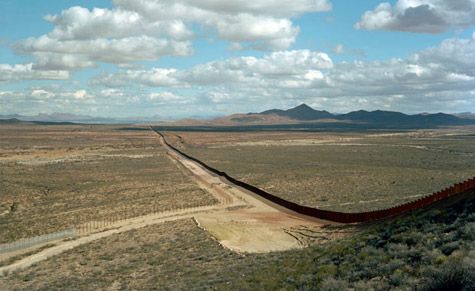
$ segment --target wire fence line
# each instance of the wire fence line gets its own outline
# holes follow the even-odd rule
[[[109,215],[109,216],[79,224],[65,230],[22,239],[8,243],[0,244],[0,254],[8,253],[30,248],[36,246],[55,241],[89,234],[95,232],[102,231],[106,229],[120,225],[120,223],[125,223],[130,222],[136,219],[144,219],[148,216],[152,216],[159,215],[165,217],[176,214],[183,211],[191,212],[205,210],[213,206],[214,205],[206,205],[202,206],[180,207],[175,207],[165,210],[160,210],[157,208],[153,208],[151,212],[139,215],[135,212],[126,210],[118,214]]]
[[[72,228],[61,231],[42,235],[23,239],[10,243],[0,244],[0,254],[12,252],[32,247],[38,245],[62,239],[69,238],[73,237],[77,235],[76,229]]]
[[[213,205],[201,205],[203,206],[178,207],[173,207],[168,209],[164,209],[152,208],[152,212],[138,214],[132,211],[123,211],[117,214],[113,214],[102,218],[93,220],[83,223],[76,225],[75,228],[77,231],[77,235],[82,235],[103,230],[112,227],[117,226],[118,224],[137,219],[143,219],[149,216],[155,216],[157,215],[165,217],[168,215],[174,215],[179,212],[186,211],[194,212],[192,211],[205,210]]]

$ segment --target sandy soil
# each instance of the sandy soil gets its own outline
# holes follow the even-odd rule
[[[298,204],[321,209],[345,212],[363,212],[387,208],[414,200],[470,178],[474,175],[475,148],[474,127],[460,127],[398,132],[375,131],[359,132],[204,132],[165,132],[167,141],[179,140],[175,136],[179,135],[182,142],[171,143],[181,146],[180,150],[237,179],[255,186],[276,196]]]
[[[212,213],[200,213],[194,217],[200,226],[208,231],[225,247],[238,252],[261,252],[278,251],[304,247],[304,244],[289,233],[288,229],[299,226],[318,227],[330,222],[318,221],[313,218],[303,216],[283,208],[263,199],[252,193],[231,183],[223,178],[214,175],[196,163],[179,154],[165,144],[162,137],[160,137],[170,156],[186,167],[194,176],[198,180],[210,191],[220,192],[223,196],[220,200],[223,204],[223,199],[227,199],[225,203],[228,207]],[[231,206],[247,206],[233,211]]]
[[[27,256],[7,266],[0,267],[0,275],[4,275],[16,270],[25,268],[76,247],[108,236],[159,223],[163,223],[169,221],[191,218],[198,212],[212,212],[212,210],[216,209],[220,206],[202,206],[175,211],[144,216],[126,220],[123,221],[110,226],[109,229],[84,235],[74,240],[64,240],[57,243],[51,247],[29,256]]]
[[[56,126],[35,125],[25,126],[2,126],[0,128],[0,243],[7,243],[63,230],[94,221],[114,220],[154,213],[171,209],[210,205],[218,202],[213,196],[199,188],[193,180],[187,177],[167,158],[165,149],[161,146],[154,132],[145,127],[140,130],[128,130],[119,126],[92,125]]]
[[[211,173],[197,163],[186,158],[166,145],[160,136],[160,141],[167,151],[170,158],[183,166],[183,170],[197,182],[200,187],[218,198],[219,204],[208,206],[204,206],[166,212],[129,219],[110,225],[106,229],[93,233],[86,233],[76,239],[57,242],[54,246],[25,257],[9,265],[0,267],[0,275],[7,274],[18,269],[23,269],[73,248],[115,234],[163,222],[194,217],[199,227],[208,231],[221,245],[234,251],[254,253],[286,250],[305,247],[305,243],[292,234],[290,229],[306,227],[314,229],[328,224],[328,222],[320,221],[294,213],[259,197],[250,192],[235,185],[226,180]]]

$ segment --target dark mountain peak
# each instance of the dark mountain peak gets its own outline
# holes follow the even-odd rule
[[[295,107],[288,110],[287,111],[295,109],[304,110],[314,110],[313,108],[304,103],[301,104]]]
[[[305,104],[302,104],[297,106],[296,107],[285,110],[287,112],[313,112],[317,110],[315,110],[309,106]]]
[[[470,119],[462,119],[453,115],[442,113],[436,113],[434,114],[426,113],[411,115],[395,111],[377,110],[372,111],[362,110],[353,111],[348,113],[335,115],[323,110],[323,111],[316,110],[304,103],[287,110],[274,109],[265,111],[260,114],[273,114],[290,118],[295,120],[304,121],[309,121],[323,119],[333,119],[352,122],[363,123],[386,127],[429,127],[445,125],[461,125],[471,123]]]
[[[326,111],[319,111],[312,108],[304,103],[303,103],[295,107],[287,110],[274,109],[261,112],[261,114],[275,114],[297,120],[314,120],[330,118],[334,118],[334,115]]]
[[[366,110],[360,109],[361,110],[353,111],[346,114],[356,113],[360,113],[363,114],[370,113],[370,112]]]

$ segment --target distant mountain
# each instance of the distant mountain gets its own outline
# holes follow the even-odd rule
[[[464,112],[462,113],[452,114],[460,118],[471,119],[475,119],[475,113],[469,112]]]
[[[310,120],[327,119],[331,119],[335,117],[334,115],[326,111],[322,111],[316,110],[305,104],[302,104],[298,106],[287,110],[274,109],[265,111],[259,114],[269,115],[273,114],[286,117],[297,120]]]
[[[346,120],[377,124],[399,124],[403,125],[410,124],[425,126],[426,125],[457,125],[466,123],[465,121],[453,115],[441,113],[431,114],[423,113],[425,114],[408,115],[400,112],[384,111],[378,110],[369,112],[364,110],[361,110],[339,115],[335,118],[342,120]]]
[[[81,115],[65,113],[55,113],[47,114],[41,113],[36,115],[30,116],[16,114],[6,115],[0,115],[0,120],[16,119],[20,121],[36,122],[43,123],[75,123],[98,124],[127,124],[147,122],[155,122],[159,120],[157,117],[142,117],[120,118],[109,118],[97,117],[86,115]]]
[[[246,114],[234,114],[222,117],[215,118],[211,119],[183,119],[161,124],[172,126],[223,126],[260,125],[283,124],[292,124],[299,123],[299,121],[283,116],[281,116],[274,114],[261,114],[250,113]]]
[[[426,127],[450,125],[455,125],[474,124],[475,120],[466,119],[471,115],[465,114],[463,118],[449,114],[441,113],[432,114],[426,113],[411,115],[405,114],[400,112],[386,111],[381,110],[371,111],[362,110],[354,111],[344,114],[333,114],[326,111],[316,110],[305,104],[302,104],[298,106],[287,110],[275,109],[268,110],[260,113],[266,115],[275,115],[284,116],[301,122],[316,121],[324,119],[327,120],[344,121],[354,123],[362,123],[376,125],[384,127],[388,126],[393,127],[401,126],[408,127]]]
[[[31,116],[15,114],[9,115],[0,115],[0,120],[16,119],[20,121],[35,122],[57,123],[70,122],[78,122],[91,123],[97,121],[102,121],[102,119],[98,119],[90,116],[84,115],[80,115],[61,113],[57,113],[47,114],[41,113],[36,115]]]
[[[346,120],[375,123],[382,122],[399,122],[408,118],[408,115],[398,112],[386,111],[378,110],[369,112],[365,110],[358,110],[360,111],[355,111],[335,116],[335,118],[342,120]]]
[[[437,113],[435,114],[429,114],[423,115],[419,114],[415,115],[412,115],[412,117],[416,122],[423,123],[443,125],[453,125],[470,123],[470,122],[453,115],[442,113]]]
[[[298,124],[302,122],[312,122],[316,120],[319,122],[329,122],[329,119],[334,122],[340,122],[334,119],[334,115],[326,111],[317,111],[305,104],[302,104],[296,107],[286,110],[276,109],[268,110],[260,113],[234,114],[217,118],[204,120],[190,119],[184,119],[167,123],[168,126],[244,126],[267,125],[292,124]]]
[[[8,119],[0,119],[0,124],[17,124],[22,123],[24,122],[16,118],[10,118]]]
[[[387,129],[432,128],[442,126],[467,125],[471,124],[475,125],[475,116],[470,113],[464,113],[459,116],[442,113],[431,114],[425,113],[410,115],[398,112],[378,110],[372,111],[360,110],[342,114],[333,114],[324,110],[316,110],[305,104],[300,105],[286,110],[278,109],[267,110],[260,113],[235,114],[209,119],[187,119],[170,122],[164,122],[155,117],[111,118],[103,118],[84,115],[69,114],[65,113],[41,114],[33,116],[25,116],[16,114],[6,115],[0,115],[0,124],[11,124],[23,122],[46,124],[50,123],[55,124],[83,123],[96,124],[121,124],[148,123],[161,124],[165,126],[171,126],[234,127],[240,127],[244,129],[248,127],[258,128],[263,127],[273,130],[286,127],[298,129],[312,128],[314,130],[319,129],[340,129],[344,128],[365,129]]]

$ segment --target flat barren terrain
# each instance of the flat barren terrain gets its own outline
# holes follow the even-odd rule
[[[248,133],[204,132],[183,132],[167,133],[167,138],[187,153],[236,178],[261,188],[271,193],[299,204],[333,210],[354,212],[372,210],[388,207],[410,201],[471,177],[475,176],[475,147],[474,128],[467,127],[404,132],[305,133],[301,132],[252,132]]]
[[[139,289],[182,289],[252,290],[261,289],[376,290],[422,288],[436,288],[455,276],[466,286],[473,286],[475,222],[473,190],[455,200],[385,221],[362,225],[347,226],[307,220],[278,209],[209,173],[198,165],[168,148],[154,132],[145,130],[125,130],[115,127],[4,127],[2,143],[2,162],[9,171],[2,182],[18,192],[9,199],[23,198],[4,207],[1,232],[11,235],[62,229],[86,217],[87,221],[126,211],[137,217],[110,229],[59,242],[18,258],[18,262],[39,259],[23,268],[12,268],[0,276],[0,290],[53,290],[76,289],[102,290]],[[469,129],[454,131],[370,134],[254,133],[237,136],[224,133],[166,133],[175,145],[214,166],[248,182],[259,171],[255,184],[262,188],[266,179],[284,189],[303,189],[289,197],[271,187],[268,191],[294,201],[296,196],[304,203],[315,201],[313,192],[305,192],[307,184],[315,187],[312,177],[318,173],[340,189],[347,189],[347,196],[322,201],[358,210],[377,208],[406,199],[413,200],[413,196],[390,197],[391,188],[402,184],[378,184],[373,181],[399,181],[406,169],[416,177],[398,191],[442,186],[434,183],[454,183],[449,179],[460,179],[472,172],[472,136]],[[355,203],[363,195],[354,184],[354,180],[337,180],[358,175],[367,189],[377,189],[380,196],[372,203]],[[24,148],[5,142],[8,138],[15,140],[22,129],[32,137],[24,141]],[[139,216],[154,211],[200,205],[209,206],[166,213],[160,212],[155,216]],[[442,181],[424,183],[427,173]],[[51,189],[42,197],[38,192],[43,184]],[[43,256],[46,252],[62,247],[55,256]],[[81,189],[80,181],[92,183],[95,187]],[[65,142],[72,136],[82,136],[76,142]],[[61,165],[61,170],[47,172],[47,168]],[[31,174],[38,168],[46,177]],[[23,169],[25,180],[14,169]],[[15,231],[16,224],[24,228],[23,232]],[[323,168],[334,175],[324,176]],[[21,185],[34,180],[29,188]],[[65,203],[56,206],[55,200]],[[79,191],[65,191],[77,187]],[[434,151],[442,153],[432,157]],[[157,180],[160,187],[152,185]],[[376,177],[371,181],[369,173]]]
[[[199,188],[178,166],[166,157],[166,153],[159,143],[156,134],[149,130],[125,130],[117,126],[55,125],[0,125],[0,243],[6,242],[60,230],[89,221],[106,219],[126,215],[130,217],[164,210],[214,204],[218,201]]]

